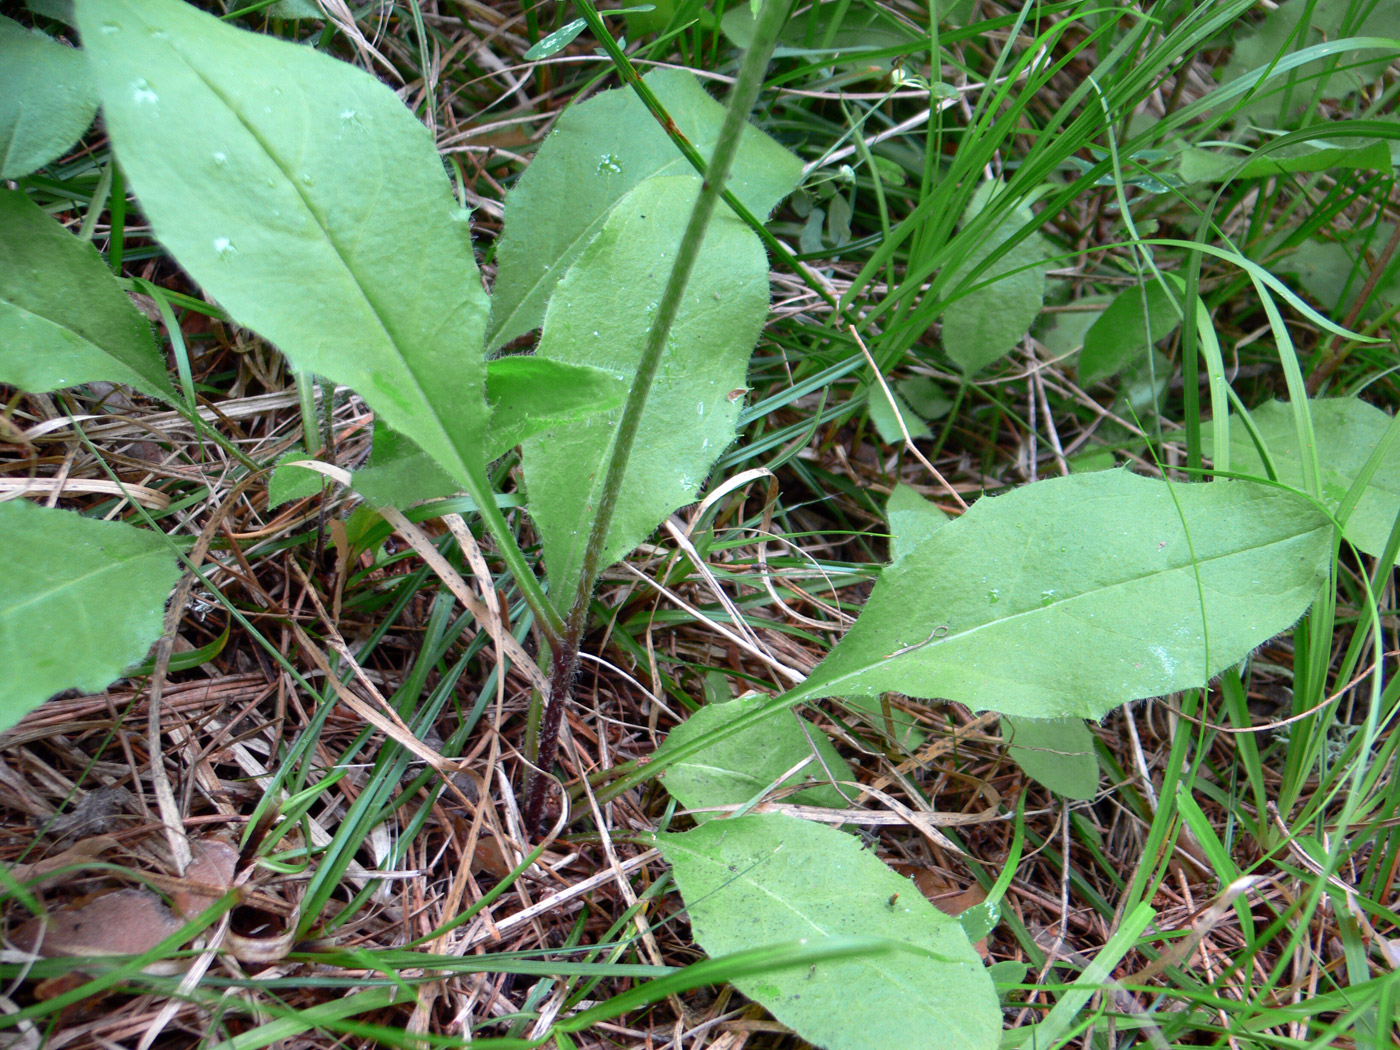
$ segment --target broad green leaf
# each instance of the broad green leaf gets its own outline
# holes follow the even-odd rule
[[[68,232],[21,192],[0,188],[0,382],[32,392],[45,392],[92,381],[124,382],[146,393],[169,400],[175,398],[162,355],[154,343],[149,324],[119,286],[93,246]]]
[[[1355,397],[1310,400],[1324,502],[1334,512],[1393,421],[1385,412]],[[1400,509],[1400,447],[1394,447],[1373,476],[1345,525],[1344,536],[1362,551],[1373,556],[1381,555]],[[1303,470],[1291,408],[1286,402],[1272,401],[1250,412],[1275,468],[1278,482],[1302,490]],[[1230,420],[1231,471],[1267,478],[1264,465],[1246,427],[1236,419]]]
[[[487,365],[487,393],[492,412],[488,433],[488,460],[497,458],[532,434],[537,433],[552,424],[578,422],[623,406],[629,386],[607,367],[550,359],[542,356],[517,356],[493,359]]]
[[[365,466],[352,474],[352,487],[374,506],[406,507],[420,500],[436,499],[459,492],[462,486],[427,454],[394,429],[376,420],[373,432],[371,455]]]
[[[1395,36],[1394,27],[1400,24],[1400,0],[1379,0],[1360,9],[1344,0],[1287,0],[1265,14],[1263,20],[1239,34],[1233,55],[1220,77],[1225,84],[1253,70],[1268,68],[1279,56],[1319,43],[1348,36]],[[1237,115],[1242,118],[1250,114],[1280,115],[1286,96],[1290,110],[1296,113],[1311,104],[1313,98],[1340,98],[1363,89],[1384,72],[1394,55],[1358,50],[1304,64],[1265,87],[1279,89],[1270,95],[1250,101]],[[1326,72],[1319,91],[1317,78]]]
[[[1045,719],[1005,716],[1001,720],[1001,733],[1009,755],[1025,773],[1049,789],[1071,799],[1083,800],[1092,798],[1097,792],[1099,768],[1093,745],[1093,735],[1082,718]]]
[[[162,633],[165,601],[181,574],[168,542],[163,536],[122,523],[92,520],[70,511],[42,508],[20,498],[0,503],[0,578],[5,581],[0,611],[0,730],[13,726],[26,713],[60,691],[73,688],[92,693],[103,689],[143,657]]]
[[[909,24],[878,8],[854,6],[842,0],[828,0],[807,8],[782,30],[774,58],[828,56],[831,62],[856,61],[873,69],[889,69],[893,61],[890,57],[874,59],[864,57],[864,52],[900,47],[916,48],[922,40],[927,47],[927,39]],[[756,20],[756,11],[736,5],[725,10],[721,24],[724,35],[737,47],[747,48],[752,41]]]
[[[293,461],[311,459],[305,449],[293,448],[279,457],[268,483],[268,510],[274,509],[285,503],[322,493],[325,477],[317,471],[293,465]]]
[[[65,153],[91,124],[97,108],[97,99],[82,51],[60,44],[37,30],[32,31],[7,18],[0,17],[0,178],[15,179],[37,170]]]
[[[905,439],[905,430],[911,439],[925,439],[931,437],[932,433],[924,422],[893,389],[888,393],[877,383],[869,383],[867,395],[867,412],[881,440],[887,444],[902,445]]]
[[[1142,285],[1135,285],[1122,291],[1086,332],[1078,366],[1080,383],[1086,384],[1109,377],[1144,357],[1149,348],[1175,330],[1182,316],[1171,293],[1158,281],[1152,280]],[[1166,277],[1175,284],[1178,279],[1173,276]]]
[[[942,340],[947,355],[969,376],[1005,355],[1025,336],[1044,304],[1047,246],[1040,234],[1029,235],[974,279],[972,270],[1034,218],[1028,207],[1019,206],[982,236],[952,277],[948,289],[954,289],[968,280],[973,286],[993,282],[951,303],[943,313]],[[989,183],[980,188],[964,217],[964,226],[987,206],[997,184]]]
[[[1333,170],[1386,170],[1392,166],[1391,148],[1385,141],[1377,140],[1358,146],[1337,146],[1320,137],[1316,140],[1302,142],[1279,148],[1245,161],[1248,151],[1221,152],[1195,147],[1184,148],[1178,157],[1177,174],[1186,183],[1214,182],[1229,178],[1264,178],[1293,173],[1309,173]],[[1327,131],[1328,127],[1319,128],[1319,137]]]
[[[1018,716],[1099,718],[1121,703],[1200,685],[1300,618],[1327,577],[1333,530],[1324,515],[1303,498],[1277,488],[1245,482],[1182,485],[1114,471],[1045,480],[1000,497],[984,498],[885,570],[855,624],[802,688],[807,697],[895,691],[917,698],[950,700]]]
[[[497,347],[540,326],[549,296],[582,251],[602,227],[611,208],[643,180],[660,175],[681,175],[695,172],[629,87],[605,92],[566,111],[506,199],[506,224],[497,255],[499,266],[492,307],[490,346]],[[734,163],[728,187],[756,215],[763,219],[791,189],[801,174],[801,161],[756,129],[749,128]],[[656,70],[643,78],[693,145],[706,157],[712,153],[724,112],[687,70]]]
[[[678,0],[655,0],[646,4],[634,4],[614,10],[609,14],[622,18],[628,39],[635,39],[665,30],[676,12]],[[708,13],[706,10],[691,8],[696,11],[698,25],[706,26]]]
[[[492,411],[486,436],[485,458],[488,462],[502,456],[528,436],[559,423],[574,422],[620,407],[626,399],[627,385],[603,369],[548,360],[534,356],[508,356],[487,362],[487,397]],[[366,467],[355,473],[353,484],[357,491],[376,504],[404,506],[415,501],[440,497],[459,491],[461,486],[409,440],[376,422],[372,454]]]
[[[721,209],[709,228],[648,400],[604,552],[603,567],[625,556],[671,512],[692,501],[715,461],[735,436],[748,360],[768,312],[767,258],[757,237],[735,217]],[[700,182],[695,176],[651,178],[632,191],[614,210],[551,297],[537,354],[543,358],[608,369],[630,384]],[[524,472],[531,514],[540,532],[552,596],[564,609],[572,602],[615,435],[618,412],[548,429],[524,440]]]
[[[769,975],[739,979],[734,985],[805,1039],[829,1050],[994,1050],[1000,1042],[1001,1016],[993,984],[957,920],[936,910],[913,883],[892,871],[852,836],[818,824],[775,815],[710,821],[689,833],[656,835],[657,845],[674,870],[697,941],[711,957],[799,938],[811,940],[839,936],[874,936],[904,942],[919,950],[820,964],[812,968],[777,969]]]
[[[1270,264],[1275,272],[1296,275],[1302,290],[1338,317],[1350,311],[1371,274],[1369,256],[1383,247],[1394,234],[1394,225],[1384,222],[1377,222],[1345,241],[1308,239]],[[1371,290],[1369,299],[1363,310],[1363,316],[1373,316],[1400,302],[1400,272],[1393,269],[1387,275],[1383,274]]]
[[[1082,348],[1088,330],[1102,315],[1112,297],[1104,295],[1091,295],[1073,301],[1060,310],[1047,311],[1037,336],[1054,357],[1063,357]]]
[[[820,730],[785,707],[743,733],[730,735],[669,768],[659,776],[667,791],[688,809],[749,803],[799,762],[815,754],[817,758],[797,774],[780,782],[785,788],[815,779],[820,782],[782,800],[794,804],[840,808],[851,804],[832,781],[850,784],[855,780],[854,773]],[[659,758],[670,749],[684,745],[768,703],[768,697],[747,695],[728,702],[704,706],[671,732],[655,756]],[[716,813],[694,813],[698,823],[715,817]]]
[[[912,376],[901,380],[895,385],[895,390],[904,400],[924,421],[929,422],[943,418],[952,410],[954,402],[945,395],[943,388],[938,382],[925,376]]]
[[[1314,173],[1337,169],[1387,171],[1391,168],[1391,155],[1388,143],[1377,140],[1358,146],[1336,146],[1319,139],[1279,148],[1248,162],[1241,173],[1242,178],[1264,178],[1293,173]],[[1400,6],[1395,9],[1400,15]]]
[[[935,504],[921,495],[913,488],[901,482],[896,484],[889,497],[886,506],[887,518],[891,534],[890,561],[896,562],[945,525],[949,520],[948,515]]]
[[[349,385],[360,393],[382,419],[427,452],[457,479],[484,475],[485,375],[482,346],[488,304],[472,253],[469,232],[429,133],[385,85],[359,70],[307,47],[239,30],[176,0],[80,0],[76,11],[119,162],[159,240],[232,318],[274,342],[297,368]]]

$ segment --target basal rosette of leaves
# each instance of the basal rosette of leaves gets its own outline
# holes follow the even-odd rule
[[[426,468],[385,496],[404,501],[453,485],[467,488],[485,515],[496,507],[485,473],[489,458],[518,441],[554,603],[571,599],[613,439],[618,394],[628,383],[698,181],[628,91],[609,92],[566,115],[508,201],[496,303],[483,291],[466,221],[429,134],[387,87],[360,71],[308,49],[236,29],[175,0],[78,0],[77,17],[115,152],[160,243],[231,317],[272,341],[296,367],[355,387],[399,442],[398,452]],[[874,697],[885,691],[1032,718],[1097,718],[1131,700],[1200,685],[1300,618],[1326,583],[1335,530],[1326,513],[1287,488],[1245,481],[1175,484],[1118,471],[1045,481],[978,503],[949,523],[900,497],[897,552],[852,629],[802,685],[780,698],[701,710],[654,758],[685,806],[741,807],[808,758],[826,774],[804,790],[803,803],[840,808],[847,768],[789,708],[822,697]],[[739,986],[817,1045],[850,1050],[898,1045],[991,1048],[1000,1041],[996,995],[965,934],[844,832],[787,817],[720,818],[658,842],[675,869],[700,945],[718,956],[765,938],[873,936],[902,947],[817,974],[777,973]],[[691,500],[734,431],[745,367],[767,311],[766,261],[754,233],[725,213],[711,227],[642,425],[644,451],[625,480],[604,559],[622,558],[671,511]],[[18,506],[3,515],[62,558],[86,543],[99,571],[130,566],[133,631],[81,677],[36,677],[24,705],[69,685],[96,689],[138,658],[159,631],[159,608],[174,581],[174,562],[163,536],[62,514],[71,542]],[[120,308],[96,253],[81,245],[70,256],[120,324],[120,345],[107,344],[81,319],[39,315],[39,292],[5,289],[0,321],[27,338],[41,330],[81,362],[31,384],[117,378],[168,397],[155,349]],[[950,354],[969,374],[993,361],[1021,336],[1043,300],[1045,249],[1029,237],[978,280],[1006,275],[1016,310],[996,309],[997,284],[973,292],[944,319]],[[735,167],[734,191],[763,216],[797,180],[798,160],[753,130]],[[647,78],[694,143],[712,142],[721,110],[689,76],[664,72]],[[538,355],[487,362],[486,348],[543,325]],[[1385,496],[1389,461],[1348,475]],[[21,204],[4,201],[0,222],[43,224]],[[0,618],[0,653],[8,653],[24,623]],[[1380,516],[1369,502],[1358,518],[1372,544]],[[864,1004],[878,1004],[881,1024],[860,1022]],[[989,246],[1015,233],[1009,224],[995,228]],[[1082,794],[1093,786],[1081,775],[1066,784]],[[55,616],[80,618],[55,596]],[[71,245],[37,237],[61,257]],[[523,555],[509,566],[526,582]]]

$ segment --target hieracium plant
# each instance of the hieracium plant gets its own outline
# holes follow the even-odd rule
[[[45,125],[51,141],[10,155],[4,177],[24,175],[68,146],[99,106],[119,166],[158,242],[230,319],[273,344],[299,373],[353,388],[375,412],[374,456],[350,481],[368,503],[385,508],[465,492],[480,530],[531,615],[543,668],[536,765],[550,774],[599,576],[698,494],[736,433],[749,361],[769,311],[769,257],[757,230],[800,179],[801,161],[748,122],[789,3],[767,0],[758,8],[738,80],[722,107],[686,72],[658,71],[568,109],[508,196],[490,295],[473,252],[472,223],[427,129],[374,77],[310,49],[241,30],[175,0],[76,0],[81,54],[26,36],[35,69],[61,68],[72,112]],[[1290,444],[1287,410],[1261,420],[1266,435],[1231,427],[1221,389],[1213,387],[1215,480],[1180,483],[1119,470],[1048,479],[975,504],[955,521],[903,487],[890,500],[894,553],[854,625],[812,672],[787,692],[702,707],[647,762],[617,775],[605,797],[654,777],[696,817],[693,830],[654,835],[684,897],[694,937],[711,956],[735,956],[726,979],[819,1046],[996,1048],[1002,1025],[992,977],[971,945],[997,921],[994,905],[951,919],[832,820],[733,813],[817,748],[824,782],[798,791],[796,802],[837,811],[851,769],[797,706],[833,697],[870,708],[886,692],[1000,712],[1045,750],[1084,751],[1085,723],[1131,701],[1200,686],[1294,623],[1325,590],[1339,533],[1367,551],[1386,546],[1395,513],[1370,481],[1393,467],[1394,427],[1349,402],[1316,441],[1378,452],[1319,460],[1319,444]],[[162,606],[180,572],[171,540],[151,529],[18,502],[0,503],[4,723],[66,688],[101,689],[143,656],[162,629]],[[146,325],[88,243],[68,234],[18,190],[0,191],[0,381],[34,392],[97,381],[122,382],[192,413],[188,376],[173,387]],[[1039,237],[1010,237],[1030,213],[1004,207],[992,182],[963,197],[962,220],[984,246],[935,278],[947,290],[949,356],[970,374],[1008,351],[1039,311],[1049,259]],[[1211,354],[1209,320],[1181,283],[1162,279],[1133,316],[1188,326]],[[523,550],[487,468],[515,449],[538,561]],[[982,311],[988,281],[1008,273],[1030,305],[1019,313]],[[526,797],[534,830],[550,814],[550,777],[535,776]],[[760,967],[744,964],[744,950],[777,945]],[[115,623],[103,595],[121,593],[124,615]],[[532,351],[504,350],[537,331]]]

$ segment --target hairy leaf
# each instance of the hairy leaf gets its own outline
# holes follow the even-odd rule
[[[569,364],[533,356],[509,356],[487,362],[487,395],[492,411],[487,430],[485,456],[488,462],[506,454],[526,437],[558,423],[576,422],[621,406],[626,399],[627,385],[604,369]],[[429,457],[400,434],[376,422],[372,454],[366,467],[355,473],[353,484],[357,491],[376,504],[405,506],[415,501],[440,497],[459,491],[460,486]]]
[[[874,936],[904,942],[916,950],[778,970],[762,976],[738,979],[734,984],[804,1038],[829,1050],[991,1050],[999,1045],[1001,1016],[992,982],[958,921],[934,908],[913,883],[892,871],[851,835],[816,824],[773,814],[711,821],[688,833],[657,835],[657,844],[675,872],[697,942],[712,956],[800,938],[812,941],[835,936]]]
[[[1182,316],[1169,291],[1160,282],[1153,280],[1141,286],[1134,285],[1121,292],[1085,333],[1083,349],[1078,362],[1079,382],[1086,384],[1111,376],[1144,358],[1149,348],[1175,330]],[[1175,284],[1179,279],[1172,275],[1166,278]]]
[[[268,482],[268,509],[274,509],[285,503],[322,493],[325,477],[317,471],[294,465],[294,461],[313,459],[304,448],[293,448],[279,457]]]
[[[124,293],[91,244],[72,235],[20,192],[0,188],[0,382],[31,392],[45,392],[92,381],[121,382],[158,397],[174,399],[164,360],[153,340],[149,324]]]
[[[1253,70],[1268,68],[1282,55],[1322,42],[1349,36],[1392,36],[1400,14],[1400,0],[1378,0],[1357,11],[1343,0],[1284,0],[1258,23],[1240,32],[1232,57],[1220,77],[1225,84]],[[1266,86],[1270,93],[1250,100],[1238,115],[1266,114],[1277,119],[1282,113],[1285,97],[1290,110],[1297,112],[1311,105],[1314,97],[1339,98],[1363,89],[1384,71],[1393,56],[1373,51],[1356,51],[1308,62]]]
[[[0,668],[0,730],[14,725],[24,714],[58,692],[72,687],[92,693],[103,689],[143,656],[163,631],[164,602],[180,576],[177,563],[164,536],[121,523],[93,520],[69,511],[39,507],[21,498],[0,503],[0,580],[4,580],[5,600],[0,603]]]
[[[1393,422],[1391,418],[1379,409],[1354,397],[1310,400],[1324,502],[1334,511]],[[1376,557],[1382,553],[1400,510],[1400,442],[1392,447],[1369,482],[1345,526],[1344,536],[1364,552]],[[1303,472],[1298,440],[1289,404],[1273,400],[1250,412],[1268,452],[1280,483],[1302,490]],[[1246,427],[1234,418],[1230,426],[1231,471],[1267,477],[1264,465]]]
[[[1276,488],[1245,482],[1180,485],[1113,471],[1046,480],[995,498],[984,498],[886,569],[856,623],[803,687],[808,696],[894,691],[1022,716],[1098,718],[1123,702],[1200,685],[1302,616],[1326,578],[1333,532],[1326,518],[1305,499]]]
[[[982,236],[955,273],[948,288],[955,288],[965,281],[975,285],[992,282],[951,303],[943,313],[942,341],[949,357],[969,376],[1003,356],[1023,338],[1044,304],[1047,244],[1038,233],[1025,237],[996,262],[973,278],[973,270],[1032,219],[1030,210],[1023,206],[1014,209]],[[990,204],[992,182],[979,189],[964,218],[964,226]]]
[[[856,776],[821,731],[786,707],[742,733],[728,736],[662,772],[661,781],[671,795],[690,809],[747,803],[773,785],[787,787],[815,779],[818,783],[784,799],[795,804],[839,808],[850,804],[832,780],[849,784]],[[702,707],[671,733],[656,755],[659,759],[668,749],[686,744],[767,703],[767,697],[753,695]],[[813,754],[817,757],[798,773],[777,783],[786,771]],[[702,822],[717,815],[713,813],[695,813],[695,820]]]
[[[1009,755],[1024,772],[1046,787],[1070,799],[1085,800],[1093,797],[1097,791],[1099,768],[1093,745],[1093,735],[1082,718],[1042,719],[1007,716],[1001,719],[1001,733]]]
[[[920,543],[943,527],[949,520],[948,515],[910,486],[897,482],[885,506],[891,535],[890,562],[897,562],[909,551],[916,548]]]
[[[15,179],[39,169],[65,153],[91,124],[97,108],[97,99],[82,51],[62,45],[38,31],[32,31],[7,18],[0,17],[0,178]]]
[[[692,501],[717,457],[734,438],[748,361],[768,310],[767,258],[757,237],[733,216],[720,211],[709,228],[650,395],[604,551],[604,567],[629,553],[668,513]],[[617,206],[551,298],[537,355],[545,358],[607,369],[630,384],[699,186],[699,178],[682,176],[647,179]],[[540,530],[552,596],[563,608],[572,602],[615,435],[618,412],[548,428],[524,441],[524,470],[531,514]]]
[[[430,135],[388,88],[364,72],[309,48],[236,29],[177,0],[79,0],[78,19],[118,158],[160,242],[235,320],[273,341],[297,367],[354,387],[384,421],[410,438],[458,479],[484,475],[483,441],[487,416],[482,348],[488,304],[473,256],[465,214],[457,207]]]
[[[642,181],[655,176],[691,174],[695,172],[629,87],[605,92],[566,111],[506,199],[506,225],[497,254],[499,265],[492,310],[490,344],[495,348],[540,326],[549,297],[581,252],[602,227],[611,208]],[[802,162],[758,130],[749,128],[734,163],[727,187],[756,215],[763,219],[798,181]],[[691,143],[707,158],[712,151],[725,113],[686,70],[656,70],[643,78]]]

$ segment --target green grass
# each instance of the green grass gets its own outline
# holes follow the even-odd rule
[[[148,753],[141,682],[115,685],[108,706],[60,697],[6,738],[4,859],[26,864],[63,848],[27,822],[112,783],[148,795],[150,762],[163,760],[190,834],[239,833],[273,812],[290,817],[254,846],[251,887],[291,908],[292,951],[271,960],[225,958],[194,987],[139,970],[184,942],[168,943],[55,998],[36,995],[35,980],[75,970],[69,960],[0,963],[13,985],[0,1024],[86,1047],[138,1040],[151,1023],[141,992],[178,1005],[155,1045],[265,1046],[296,1036],[315,1046],[518,1046],[552,1033],[560,1046],[660,1046],[680,1031],[743,1032],[754,1047],[799,1046],[725,984],[792,962],[791,946],[704,962],[663,864],[645,854],[647,833],[687,821],[651,782],[615,794],[613,780],[637,772],[671,727],[707,700],[789,685],[775,664],[809,670],[859,609],[889,549],[883,502],[897,481],[914,485],[946,510],[1102,458],[1186,477],[1199,467],[1209,421],[1229,408],[1315,393],[1354,395],[1395,414],[1400,258],[1388,241],[1400,218],[1392,168],[1346,167],[1190,182],[1181,168],[1203,148],[1249,159],[1278,137],[1312,127],[1336,145],[1378,140],[1395,156],[1396,43],[1358,58],[1297,38],[1252,89],[1225,70],[1265,11],[1250,0],[1122,8],[1076,1],[1011,8],[968,3],[883,6],[906,36],[844,63],[811,51],[876,4],[841,2],[771,63],[754,121],[812,165],[802,191],[766,224],[776,306],[750,369],[741,438],[719,462],[711,487],[750,468],[767,471],[685,519],[699,563],[663,529],[627,563],[606,572],[590,611],[581,686],[559,768],[577,811],[540,855],[521,821],[520,779],[530,690],[519,672],[498,679],[489,637],[415,552],[381,522],[356,521],[346,489],[267,510],[264,471],[297,440],[352,466],[367,455],[368,409],[357,397],[291,375],[274,350],[227,323],[156,246],[114,166],[99,124],[73,152],[17,185],[97,246],[131,291],[158,297],[185,402],[212,407],[198,426],[141,397],[109,415],[94,387],[41,396],[5,390],[0,479],[69,478],[65,505],[128,517],[124,501],[70,484],[113,477],[159,490],[172,502],[152,516],[186,538],[217,523],[181,636],[197,649],[230,632],[202,666],[168,675],[162,756]],[[1095,729],[1102,774],[1096,800],[1069,804],[1036,785],[961,707],[913,706],[936,754],[906,766],[884,723],[830,703],[808,710],[867,781],[892,776],[907,803],[947,814],[982,809],[996,791],[998,820],[947,830],[967,857],[933,850],[910,829],[886,825],[870,842],[880,856],[991,890],[1016,838],[1025,841],[987,951],[1029,970],[1002,988],[1010,1046],[1395,1046],[1400,990],[1396,584],[1397,529],[1381,557],[1336,551],[1335,598],[1207,687],[1120,710]],[[571,8],[414,3],[357,23],[398,79],[333,24],[281,18],[265,3],[235,13],[238,24],[320,47],[389,79],[446,143],[489,273],[502,200],[561,105],[618,77],[590,30],[553,58],[524,64],[526,48],[576,16]],[[1078,386],[1074,304],[1149,280],[1160,270],[1199,290],[1208,323],[1188,317],[1143,374]],[[967,378],[951,360],[938,323],[1033,235],[1050,245],[1047,311],[1010,354]],[[658,4],[647,32],[601,12],[638,69],[673,62],[726,82],[739,56],[705,3]],[[952,407],[920,445],[953,492],[871,421],[875,385],[857,333],[887,380],[931,379]],[[403,726],[470,774],[441,773],[340,706],[328,673],[369,703],[371,684]],[[102,858],[133,872],[169,870],[153,802],[116,819],[121,849]],[[433,522],[464,505],[451,499],[410,511],[465,580],[474,578],[454,536]],[[506,458],[492,479],[527,555],[538,551]],[[533,617],[489,548],[510,632],[530,645]],[[1372,5],[1317,4],[1314,16],[1356,36]],[[80,879],[40,892],[50,907],[111,875],[88,861]],[[984,212],[963,218],[986,176],[1006,185]],[[1326,78],[1354,67],[1367,90],[1338,94]],[[6,878],[11,925],[26,919],[26,892]],[[330,656],[319,669],[297,641],[293,623]],[[74,35],[48,16],[25,16],[52,34]],[[1301,299],[1249,275],[1263,269]],[[1289,59],[1306,46],[1328,66]]]

